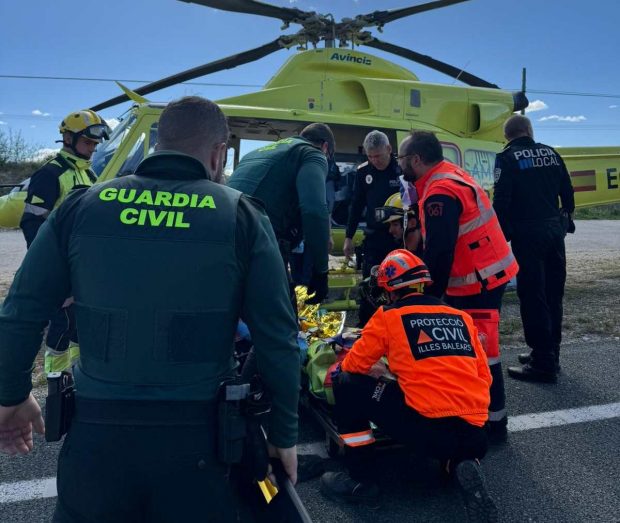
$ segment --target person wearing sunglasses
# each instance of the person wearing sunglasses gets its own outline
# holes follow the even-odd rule
[[[39,169],[26,182],[28,189],[20,225],[29,249],[41,226],[45,222],[51,211],[60,205],[73,189],[91,186],[97,178],[90,167],[90,159],[97,145],[103,141],[109,139],[110,129],[104,120],[96,112],[86,109],[69,113],[59,124],[62,148],[56,155]],[[61,309],[51,318],[46,339],[45,368],[47,373],[68,370],[79,354],[72,301],[69,297]]]

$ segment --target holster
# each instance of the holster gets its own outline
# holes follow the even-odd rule
[[[217,402],[217,455],[220,462],[228,466],[241,462],[247,435],[247,424],[242,405],[249,392],[249,384],[241,383],[239,379],[232,378],[221,383],[218,391]]]
[[[70,426],[74,411],[75,405],[75,388],[72,373],[64,372],[55,372],[47,374],[48,388],[48,395],[46,400],[45,419],[45,438],[47,442],[59,441],[68,430]]]

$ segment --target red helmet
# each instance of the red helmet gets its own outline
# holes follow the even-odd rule
[[[405,249],[398,249],[390,252],[380,265],[379,268],[377,278],[378,285],[388,291],[393,291],[397,289],[420,283],[433,283],[428,269],[421,259]]]

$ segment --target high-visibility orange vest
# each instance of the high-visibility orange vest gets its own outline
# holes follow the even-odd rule
[[[387,356],[390,371],[395,375],[408,405],[422,415],[430,418],[459,417],[476,426],[483,426],[487,420],[490,401],[489,388],[492,382],[487,359],[472,319],[467,313],[447,306],[435,298],[418,294],[406,298],[393,305],[379,308],[363,329],[361,338],[353,345],[340,367],[343,371],[364,374],[383,356]]]
[[[491,203],[486,193],[472,177],[457,166],[447,161],[442,161],[421,178],[415,182],[419,197],[420,222],[423,237],[426,236],[425,202],[430,196],[445,195],[458,199],[463,209],[459,219],[459,229],[451,271],[449,277],[446,294],[456,296],[466,296],[479,294],[483,287],[490,290],[510,281],[518,272],[518,265],[504,236]]]

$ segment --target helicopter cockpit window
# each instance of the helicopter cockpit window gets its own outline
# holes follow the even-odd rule
[[[155,147],[157,142],[158,130],[158,122],[156,122],[151,125],[150,130],[149,137],[148,150],[147,155],[151,154],[155,151]]]
[[[116,175],[118,177],[129,175],[133,173],[138,165],[144,157],[144,149],[145,133],[143,132],[136,141]]]
[[[491,151],[477,150],[465,150],[465,162],[464,167],[466,171],[472,175],[485,190],[488,190],[492,188],[494,182],[493,173],[495,162],[496,153]]]
[[[235,149],[232,147],[227,147],[226,158],[224,172],[225,177],[228,178],[232,173],[235,166]]]
[[[105,141],[98,146],[93,155],[91,167],[97,176],[100,176],[122,142],[129,133],[136,120],[136,116],[132,114],[132,115],[119,123],[114,130],[109,140]]]

